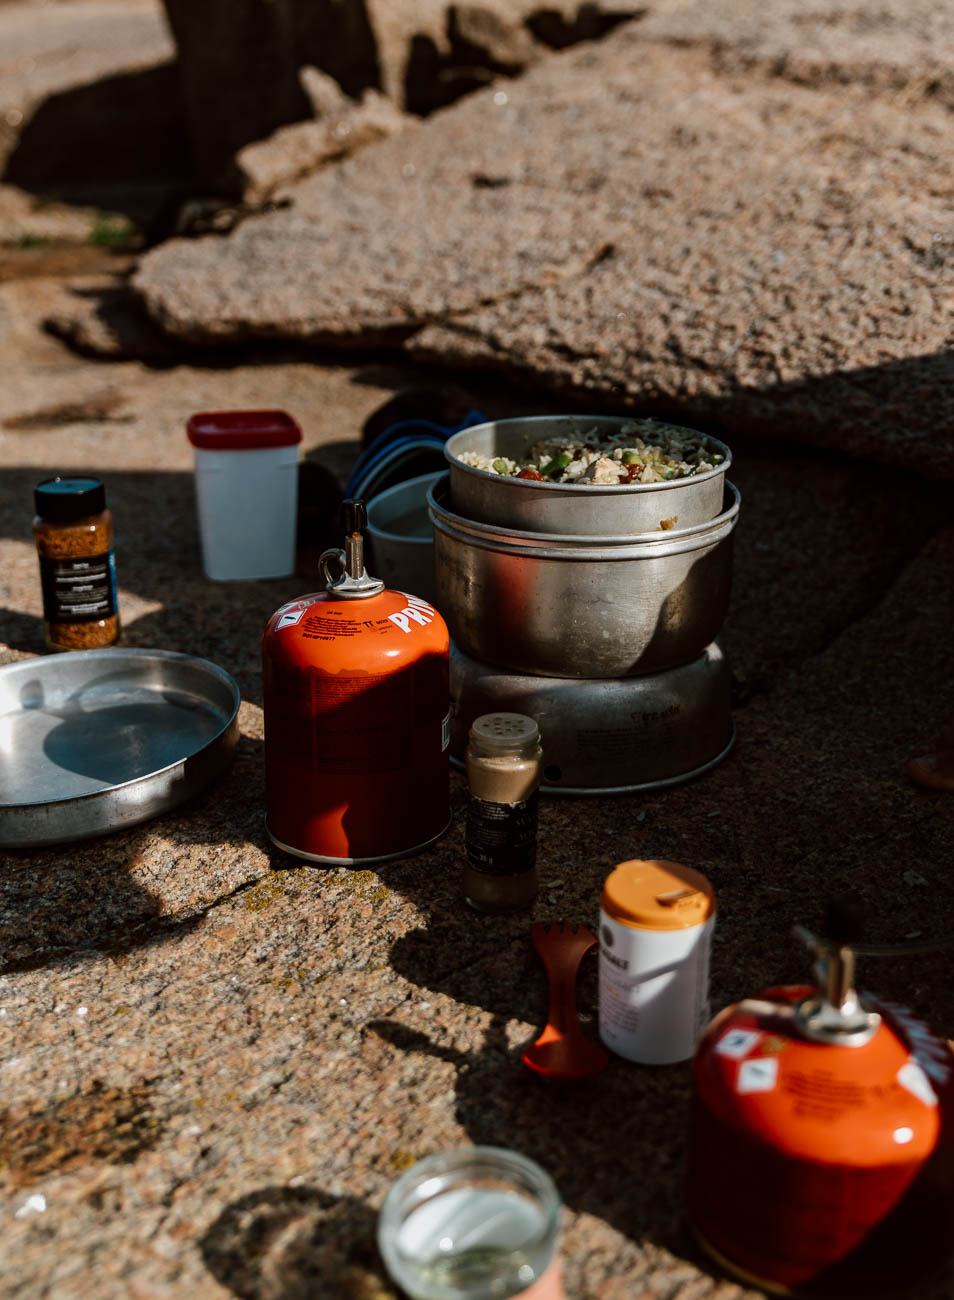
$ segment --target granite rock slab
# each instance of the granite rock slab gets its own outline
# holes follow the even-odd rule
[[[844,0],[823,0],[807,9],[795,0],[775,0],[758,7],[745,0],[724,0],[715,6],[702,0],[655,0],[644,13],[638,30],[643,40],[706,48],[716,68],[725,73],[758,73],[808,85],[867,84],[875,93],[896,93],[904,103],[935,99],[949,107],[954,103],[951,57],[954,53],[954,17],[949,9],[926,0],[890,0],[874,9]]]
[[[417,119],[400,111],[390,99],[371,89],[366,90],[357,104],[345,96],[333,79],[313,68],[303,68],[300,77],[312,103],[316,120],[297,122],[280,128],[264,140],[254,141],[238,151],[235,162],[241,178],[243,203],[259,206],[290,184],[335,159],[351,155],[375,141],[395,135],[417,124]]]
[[[616,77],[605,65],[606,83],[633,97],[654,138],[631,149],[644,158],[629,169],[633,188],[644,196],[631,235],[584,275],[530,290],[417,332],[407,345],[412,354],[448,365],[530,370],[569,395],[587,392],[595,403],[679,411],[686,419],[759,435],[787,437],[949,477],[954,471],[954,449],[945,431],[951,381],[947,343],[950,316],[943,199],[930,178],[945,167],[947,109],[929,100],[911,107],[902,97],[875,97],[860,84],[806,88],[773,78],[761,82],[715,72],[708,51],[664,46],[642,62],[636,88],[627,74],[640,58],[639,25],[603,45],[614,50]],[[917,157],[928,166],[918,181],[905,167]]]
[[[728,36],[713,18],[690,39],[691,14],[676,4],[633,21],[599,42],[547,57],[516,80],[499,83],[432,117],[413,136],[387,142],[292,189],[290,209],[250,220],[227,238],[167,243],[143,258],[133,283],[156,321],[182,342],[211,343],[266,337],[350,346],[399,344],[427,363],[533,377],[544,388],[596,406],[675,412],[685,420],[766,436],[788,436],[949,477],[954,468],[946,411],[950,402],[948,232],[951,169],[949,110],[922,82],[945,38],[943,19],[922,23],[904,44],[907,87],[878,86],[867,28],[836,5],[825,9],[832,34],[830,71],[807,84],[774,72],[786,49],[794,60],[803,26],[788,3],[772,7],[759,60],[748,71],[721,67]],[[806,40],[813,50],[823,23],[812,20]],[[752,18],[739,39],[744,50],[755,40]]]
[[[423,142],[424,128],[363,150],[357,157],[294,186],[292,206],[250,218],[226,239],[173,240],[143,257],[132,283],[161,327],[186,343],[223,344],[267,338],[326,346],[397,343],[426,318],[473,309],[489,295],[513,293],[533,283],[571,274],[600,257],[608,232],[622,226],[622,211],[608,211],[602,232],[585,218],[595,199],[582,191],[554,209],[544,165],[502,169],[499,130],[507,106],[481,97],[487,129],[479,140],[468,132],[463,151],[434,152]]]

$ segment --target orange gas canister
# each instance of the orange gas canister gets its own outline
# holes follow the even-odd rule
[[[939,1267],[954,1243],[954,1062],[947,1044],[903,1008],[854,993],[853,952],[843,939],[820,940],[799,930],[816,952],[819,987],[777,987],[722,1011],[703,1034],[694,1061],[688,1190],[690,1222],[705,1249],[730,1271],[774,1294],[872,1297],[905,1291]]]
[[[413,853],[442,835],[449,823],[449,637],[445,622],[433,607],[417,597],[388,589],[365,571],[363,555],[364,506],[350,500],[344,504],[347,537],[344,551],[326,551],[319,560],[328,590],[292,601],[276,611],[266,626],[262,648],[268,834],[281,849],[309,861],[347,865],[380,861]]]

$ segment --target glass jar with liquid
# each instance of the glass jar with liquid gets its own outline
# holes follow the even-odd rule
[[[543,1169],[517,1152],[490,1146],[472,1146],[435,1154],[414,1165],[390,1188],[378,1221],[378,1245],[390,1276],[412,1300],[503,1300],[517,1295],[523,1300],[565,1300],[557,1253],[560,1201],[553,1181]]]

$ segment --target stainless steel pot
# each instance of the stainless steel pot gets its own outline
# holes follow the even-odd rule
[[[664,672],[620,680],[560,679],[509,673],[466,656],[452,643],[450,665],[451,701],[451,756],[459,764],[464,758],[469,727],[475,718],[486,712],[513,711],[533,716],[540,728],[544,755],[543,791],[556,794],[600,794],[659,788],[698,777],[729,753],[734,737],[730,706],[731,674],[719,644],[714,642],[693,662]]]
[[[714,438],[685,429],[693,438],[703,438],[712,451],[725,457],[717,468],[690,477],[657,483],[636,485],[555,484],[505,477],[464,464],[459,458],[465,452],[523,460],[532,444],[551,437],[580,437],[594,429],[602,436],[613,436],[634,419],[604,416],[548,415],[483,423],[453,435],[444,446],[450,474],[450,507],[466,518],[504,527],[544,533],[606,537],[657,531],[664,520],[676,519],[676,527],[685,528],[709,520],[722,510],[724,478],[732,458],[728,447]]]
[[[713,519],[688,529],[600,539],[509,531],[461,517],[448,508],[449,484],[446,478],[433,485],[427,497],[434,530],[438,605],[459,648],[485,663],[535,675],[584,678],[621,678],[659,671],[694,660],[718,634],[726,616],[730,595],[732,560],[731,541],[741,502],[737,488],[726,482],[723,512]]]

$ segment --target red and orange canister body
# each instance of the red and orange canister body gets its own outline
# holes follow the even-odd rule
[[[422,600],[390,589],[359,599],[340,599],[332,592],[307,595],[276,610],[262,638],[268,833],[280,848],[307,860],[347,864],[379,861],[411,853],[440,836],[449,825],[449,639],[446,624],[434,608]]]
[[[903,1009],[868,998],[864,1004],[881,1018],[869,1040],[854,1044],[811,1041],[798,1034],[792,1013],[814,990],[803,987],[774,988],[719,1014],[702,1037],[694,1061],[688,1193],[690,1221],[705,1248],[734,1273],[774,1294],[871,1297],[906,1290],[939,1267],[951,1250],[954,1219],[954,1061],[947,1044]]]

